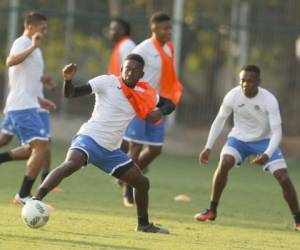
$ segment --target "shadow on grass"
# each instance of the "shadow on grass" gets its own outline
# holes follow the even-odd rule
[[[24,246],[24,241],[30,242],[34,242],[35,246],[38,242],[47,242],[57,244],[69,244],[73,246],[76,245],[83,247],[93,247],[101,249],[105,248],[131,250],[144,250],[148,248],[139,248],[131,246],[130,247],[122,245],[118,245],[118,246],[110,244],[106,244],[96,243],[78,240],[67,240],[55,238],[48,238],[35,236],[13,235],[0,233],[0,238],[4,237],[6,240],[10,238],[14,240],[19,239],[23,242],[19,244]]]

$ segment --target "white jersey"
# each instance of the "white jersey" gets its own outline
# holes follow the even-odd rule
[[[41,50],[37,47],[22,63],[9,67],[9,93],[6,102],[5,112],[16,110],[35,108],[39,108],[37,97],[41,96],[43,85],[42,87],[41,79],[44,69],[44,63]],[[24,35],[15,40],[10,51],[10,55],[15,55],[30,47],[32,43],[30,38]]]
[[[119,50],[120,56],[121,65],[122,65],[126,57],[126,56],[132,52],[136,45],[133,40],[130,39],[126,39],[125,41],[121,43]]]
[[[141,81],[149,82],[155,89],[159,94],[160,90],[160,83],[162,67],[162,61],[160,55],[158,51],[154,46],[150,39],[146,39],[141,43],[136,46],[132,53],[140,54],[139,55],[143,58],[145,62],[144,71],[144,75]],[[168,45],[165,44],[163,47],[164,51],[170,56],[172,55],[171,51]]]
[[[112,151],[120,147],[123,135],[128,125],[135,115],[135,111],[123,93],[118,78],[112,75],[103,75],[89,80],[89,83],[95,96],[95,103],[93,112],[91,118],[87,122],[83,124],[78,132],[80,134],[88,135],[100,145],[108,150]]]
[[[271,127],[275,127],[277,125],[281,125],[281,119],[278,102],[274,95],[265,89],[259,87],[258,93],[255,97],[251,98],[247,98],[242,91],[240,86],[237,86],[227,93],[224,99],[218,115],[222,117],[228,117],[233,111],[234,121],[234,125],[231,131],[228,136],[234,137],[240,140],[245,141],[254,141],[269,138],[271,138]]]

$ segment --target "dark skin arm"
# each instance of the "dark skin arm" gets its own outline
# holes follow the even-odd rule
[[[167,115],[171,113],[175,110],[176,107],[171,100],[168,99],[161,96],[160,95],[160,99],[157,105],[158,109],[157,109],[153,111],[147,116],[146,120],[150,122],[155,123],[161,119],[163,115]]]
[[[77,65],[75,64],[69,64],[64,67],[62,71],[64,79],[63,89],[63,93],[64,97],[69,98],[78,97],[88,95],[92,93],[92,89],[90,85],[88,84],[83,85],[79,86],[74,86],[72,82],[72,79],[75,74],[77,70]]]

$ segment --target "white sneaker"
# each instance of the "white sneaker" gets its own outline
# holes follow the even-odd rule
[[[19,205],[25,205],[25,204],[27,201],[32,199],[32,197],[30,196],[22,197],[22,198],[18,195],[20,194],[16,194],[14,198],[13,203]]]

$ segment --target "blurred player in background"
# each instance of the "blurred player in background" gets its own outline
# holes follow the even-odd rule
[[[127,55],[131,53],[135,46],[135,42],[130,38],[131,32],[131,28],[129,23],[123,19],[119,18],[113,18],[110,23],[109,28],[109,39],[113,42],[114,46],[112,51],[109,65],[108,70],[108,74],[112,74],[116,76],[119,76],[121,72],[121,67]],[[121,148],[126,154],[128,151],[129,145],[127,141],[123,139]]]
[[[11,161],[26,160],[30,157],[31,153],[31,149],[30,145],[26,144],[19,147],[10,150],[6,152],[0,153],[0,164],[6,162]],[[11,121],[6,114],[3,119],[2,124],[0,135],[0,148],[5,146],[9,144],[12,140],[15,134]],[[51,138],[50,131],[50,124],[49,113],[52,109],[48,110],[41,108],[40,107],[39,112],[46,126],[47,133]],[[43,76],[41,80],[45,89],[52,91],[56,89],[56,84],[51,77],[47,76]],[[49,172],[50,168],[50,160],[43,168],[41,175],[41,181],[43,181]],[[58,187],[53,190],[57,192],[63,191]],[[43,91],[39,95],[43,97]]]
[[[109,36],[110,40],[114,43],[114,46],[112,51],[109,65],[108,70],[108,74],[112,74],[116,76],[119,76],[121,71],[121,67],[127,55],[134,49],[135,45],[134,41],[130,38],[130,33],[131,31],[130,24],[124,20],[120,18],[115,18],[111,20],[109,27]]]
[[[129,122],[137,115],[142,119],[146,119],[151,122],[155,122],[162,118],[162,116],[170,113],[175,109],[175,105],[169,100],[163,97],[159,97],[155,90],[147,83],[138,81],[143,75],[144,60],[138,55],[134,54],[129,54],[125,59],[120,77],[112,75],[102,75],[92,79],[86,85],[76,86],[73,85],[72,80],[77,69],[75,64],[68,65],[63,69],[64,85],[64,95],[69,98],[95,94],[96,100],[93,113],[90,119],[82,125],[77,134],[74,138],[67,154],[65,161],[58,167],[52,170],[40,187],[34,199],[42,200],[52,188],[59,184],[62,180],[80,169],[89,163],[91,163],[103,171],[131,185],[135,188],[135,194],[138,222],[137,231],[157,233],[169,233],[168,229],[151,224],[148,219],[148,199],[149,181],[129,157],[120,148],[123,135]]]
[[[155,12],[150,19],[150,25],[152,36],[136,46],[136,48],[132,52],[140,55],[145,60],[144,77],[141,79],[150,83],[157,91],[162,96],[168,98],[176,105],[178,104],[182,93],[182,86],[177,77],[175,70],[174,47],[170,40],[172,32],[172,24],[170,16],[162,12]],[[164,119],[158,124],[153,124],[146,121],[143,121],[136,117],[130,124],[128,127],[124,138],[130,142],[129,154],[141,170],[145,170],[150,163],[158,156],[161,154],[164,138]],[[124,205],[128,206],[134,202],[132,198],[132,189],[128,184],[127,187],[126,196],[124,200]]]
[[[49,113],[44,111],[41,112],[40,108],[50,110],[55,108],[55,104],[49,100],[45,99],[42,94],[43,82],[47,84],[51,79],[43,77],[44,69],[44,63],[40,47],[42,46],[47,34],[47,18],[42,14],[33,12],[26,14],[24,22],[24,31],[23,35],[15,40],[6,61],[6,63],[9,68],[9,92],[4,111],[6,115],[6,121],[12,125],[12,132],[16,134],[23,145],[29,145],[18,149],[15,153],[21,158],[26,159],[30,153],[28,160],[24,178],[19,191],[14,198],[14,203],[24,203],[31,198],[31,190],[35,180],[42,168],[49,170],[50,162],[49,123]],[[3,157],[8,159],[13,157],[9,154],[11,153],[6,153]],[[44,177],[48,173],[44,172]]]
[[[221,195],[226,185],[229,171],[235,166],[240,166],[245,159],[252,154],[256,157],[250,163],[262,166],[262,170],[272,173],[280,185],[285,199],[295,220],[295,226],[296,230],[300,231],[300,216],[297,195],[294,187],[288,175],[286,163],[278,146],[279,146],[282,136],[281,119],[278,102],[274,95],[265,89],[260,87],[260,69],[254,65],[247,65],[242,68],[240,72],[240,85],[228,92],[224,99],[218,114],[211,127],[206,144],[199,157],[200,162],[205,164],[208,162],[211,150],[215,141],[220,134],[228,117],[233,113],[234,119],[234,125],[222,150],[219,163],[213,177],[210,208],[203,212],[195,215],[195,219],[198,221],[215,220],[217,215],[217,209]]]

